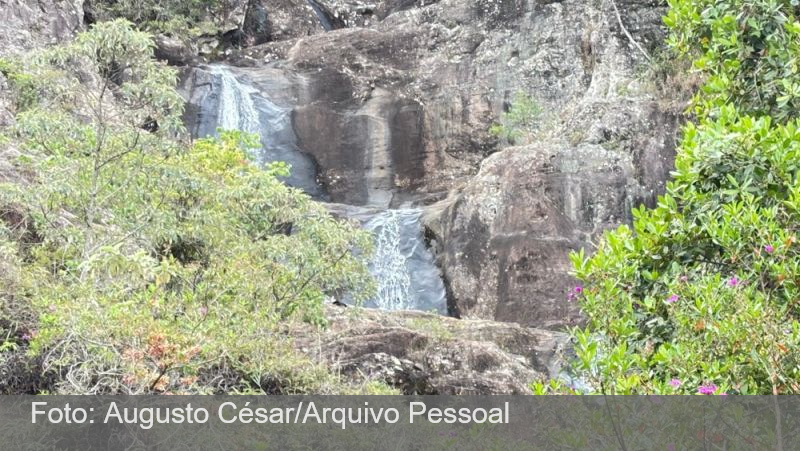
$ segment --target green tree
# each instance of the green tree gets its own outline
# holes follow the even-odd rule
[[[321,324],[324,297],[346,291],[359,299],[368,294],[373,286],[365,265],[371,246],[369,235],[354,225],[334,219],[323,206],[279,181],[290,169],[280,162],[262,170],[246,159],[258,138],[235,131],[223,131],[219,139],[200,140],[191,145],[180,142],[182,102],[175,89],[175,72],[153,60],[151,39],[123,20],[95,25],[73,43],[30,56],[26,69],[32,74],[47,74],[47,83],[37,87],[39,103],[19,114],[11,136],[22,144],[23,153],[17,163],[33,176],[28,183],[0,185],[0,204],[18,206],[32,220],[38,239],[28,244],[10,237],[0,241],[0,251],[15,258],[14,293],[4,295],[4,301],[28,305],[38,319],[31,327],[9,339],[43,360],[44,371],[61,381],[54,387],[61,392],[76,393],[216,390],[208,381],[221,381],[220,390],[292,391],[315,390],[336,379],[294,353],[285,333],[295,321],[303,320]]]
[[[797,19],[798,5],[797,0],[669,0],[670,10],[664,21],[672,31],[668,42],[673,49],[694,60],[694,67],[706,74],[707,80],[696,102],[696,112],[701,115],[714,114],[722,106],[732,104],[746,114],[769,115],[779,122],[793,118],[800,107],[800,73],[798,69],[800,49],[800,23]]]

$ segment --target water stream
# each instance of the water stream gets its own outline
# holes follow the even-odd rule
[[[366,306],[388,310],[412,310],[435,311],[442,314],[447,313],[445,288],[432,254],[426,245],[420,219],[422,211],[418,209],[385,210],[380,211],[351,207],[348,214],[362,223],[365,229],[371,231],[375,238],[375,254],[369,266],[378,286],[376,297],[366,302]],[[197,132],[200,136],[213,135],[217,129],[236,129],[261,135],[262,148],[255,156],[262,165],[272,161],[284,161],[292,164],[292,176],[287,179],[286,183],[304,190],[315,198],[324,199],[324,190],[316,183],[316,165],[298,146],[292,124],[290,107],[282,107],[267,98],[242,76],[221,65],[205,68],[213,77],[209,93],[201,102]]]
[[[208,114],[200,114],[206,120],[198,129],[198,135],[203,136],[215,135],[217,129],[235,129],[258,134],[261,139],[261,149],[253,156],[261,165],[275,161],[283,161],[291,165],[291,175],[285,181],[288,185],[299,188],[316,198],[324,198],[324,192],[316,181],[316,163],[298,148],[297,141],[292,125],[291,108],[281,106],[260,95],[257,89],[222,65],[211,65],[204,69],[213,76],[211,93],[201,104],[202,110],[209,110]]]
[[[228,130],[239,130],[249,133],[261,133],[260,115],[255,106],[252,95],[256,91],[243,84],[229,71],[220,66],[210,66],[210,70],[219,80],[219,104],[217,108],[217,127]]]
[[[370,269],[378,285],[377,297],[366,304],[384,310],[413,310],[434,311],[446,315],[446,299],[445,288],[431,253],[426,246],[420,221],[422,211],[418,209],[406,209],[402,210],[388,210],[374,215],[365,223],[365,228],[371,231],[375,237],[375,251]]]

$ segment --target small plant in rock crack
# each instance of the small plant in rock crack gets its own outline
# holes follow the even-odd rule
[[[511,105],[506,112],[501,115],[500,122],[492,125],[488,131],[491,135],[506,141],[511,145],[523,143],[530,133],[536,129],[542,110],[537,101],[527,94],[519,91],[516,95]]]

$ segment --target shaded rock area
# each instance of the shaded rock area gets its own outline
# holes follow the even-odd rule
[[[317,166],[317,180],[332,202],[392,209],[411,204],[425,207],[427,232],[448,286],[450,312],[456,316],[516,322],[540,327],[557,328],[580,321],[576,306],[566,303],[566,292],[573,286],[567,252],[587,246],[604,230],[630,220],[630,208],[651,203],[662,190],[672,163],[679,118],[643,74],[648,63],[639,46],[652,54],[663,39],[661,19],[666,10],[665,2],[622,0],[583,1],[483,0],[468,2],[457,0],[389,0],[369,2],[319,0],[345,27],[328,32],[306,28],[307,16],[301,15],[288,28],[306,31],[232,53],[227,62],[241,68],[265,96],[291,97],[293,126],[298,146]],[[537,126],[520,146],[511,148],[488,132],[520,91],[528,94],[542,109]],[[292,18],[283,12],[306,10],[307,1],[271,5],[273,17]]]
[[[280,42],[325,32],[326,28],[321,21],[320,14],[337,29],[346,26],[328,6],[324,0],[319,2],[304,0],[246,0],[240,2],[237,12],[231,22],[239,26],[229,31],[230,36],[237,37],[240,41],[230,42],[239,46],[248,47],[269,42]]]
[[[84,21],[83,0],[42,0],[35,2],[23,0],[3,0],[0,4],[0,53],[7,55],[34,48],[62,42],[71,38],[77,32],[83,29]]]
[[[158,35],[154,37],[154,53],[155,57],[171,65],[178,66],[183,66],[198,62],[197,50],[176,38],[163,35]]]
[[[310,327],[292,332],[298,349],[355,381],[376,380],[397,388],[407,394],[530,394],[529,383],[559,374],[568,340],[566,334],[491,321],[458,320],[420,312],[384,312],[376,310],[347,308],[328,306],[326,312],[330,325],[323,330]]]

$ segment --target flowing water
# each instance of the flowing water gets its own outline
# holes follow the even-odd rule
[[[213,65],[205,68],[213,77],[211,94],[203,103],[202,108],[210,110],[208,114],[201,114],[201,118],[206,118],[205,123],[200,124],[198,135],[203,136],[215,135],[217,128],[226,129],[235,129],[259,134],[262,148],[252,156],[261,164],[277,161],[282,161],[291,164],[291,176],[285,180],[288,185],[299,188],[316,198],[324,198],[324,193],[316,181],[316,163],[298,148],[292,124],[291,108],[280,106],[259,94],[258,90],[247,82],[242,80],[223,65]]]
[[[420,220],[422,211],[417,209],[389,210],[373,215],[365,224],[365,228],[371,231],[375,237],[375,251],[370,269],[378,285],[377,297],[366,304],[386,310],[412,310],[434,311],[446,315],[446,292],[437,266],[431,253],[426,245]]]
[[[250,133],[261,133],[260,116],[253,100],[253,94],[255,90],[239,82],[231,72],[219,66],[211,66],[211,72],[219,78],[219,104],[217,110],[217,127],[228,130],[239,130]]]
[[[369,266],[379,288],[376,297],[366,302],[366,306],[389,310],[420,310],[447,313],[445,288],[432,254],[426,246],[420,218],[423,211],[416,209],[376,211],[353,207],[349,214],[360,221],[375,237],[375,254]],[[209,95],[202,102],[198,132],[201,136],[214,134],[217,128],[236,129],[261,135],[262,149],[255,154],[261,165],[273,161],[285,161],[292,165],[292,176],[286,180],[287,184],[300,188],[316,198],[324,198],[324,192],[316,182],[316,168],[314,162],[297,146],[291,120],[291,108],[281,107],[266,98],[253,86],[224,66],[214,65],[206,69],[213,75],[212,88]]]

